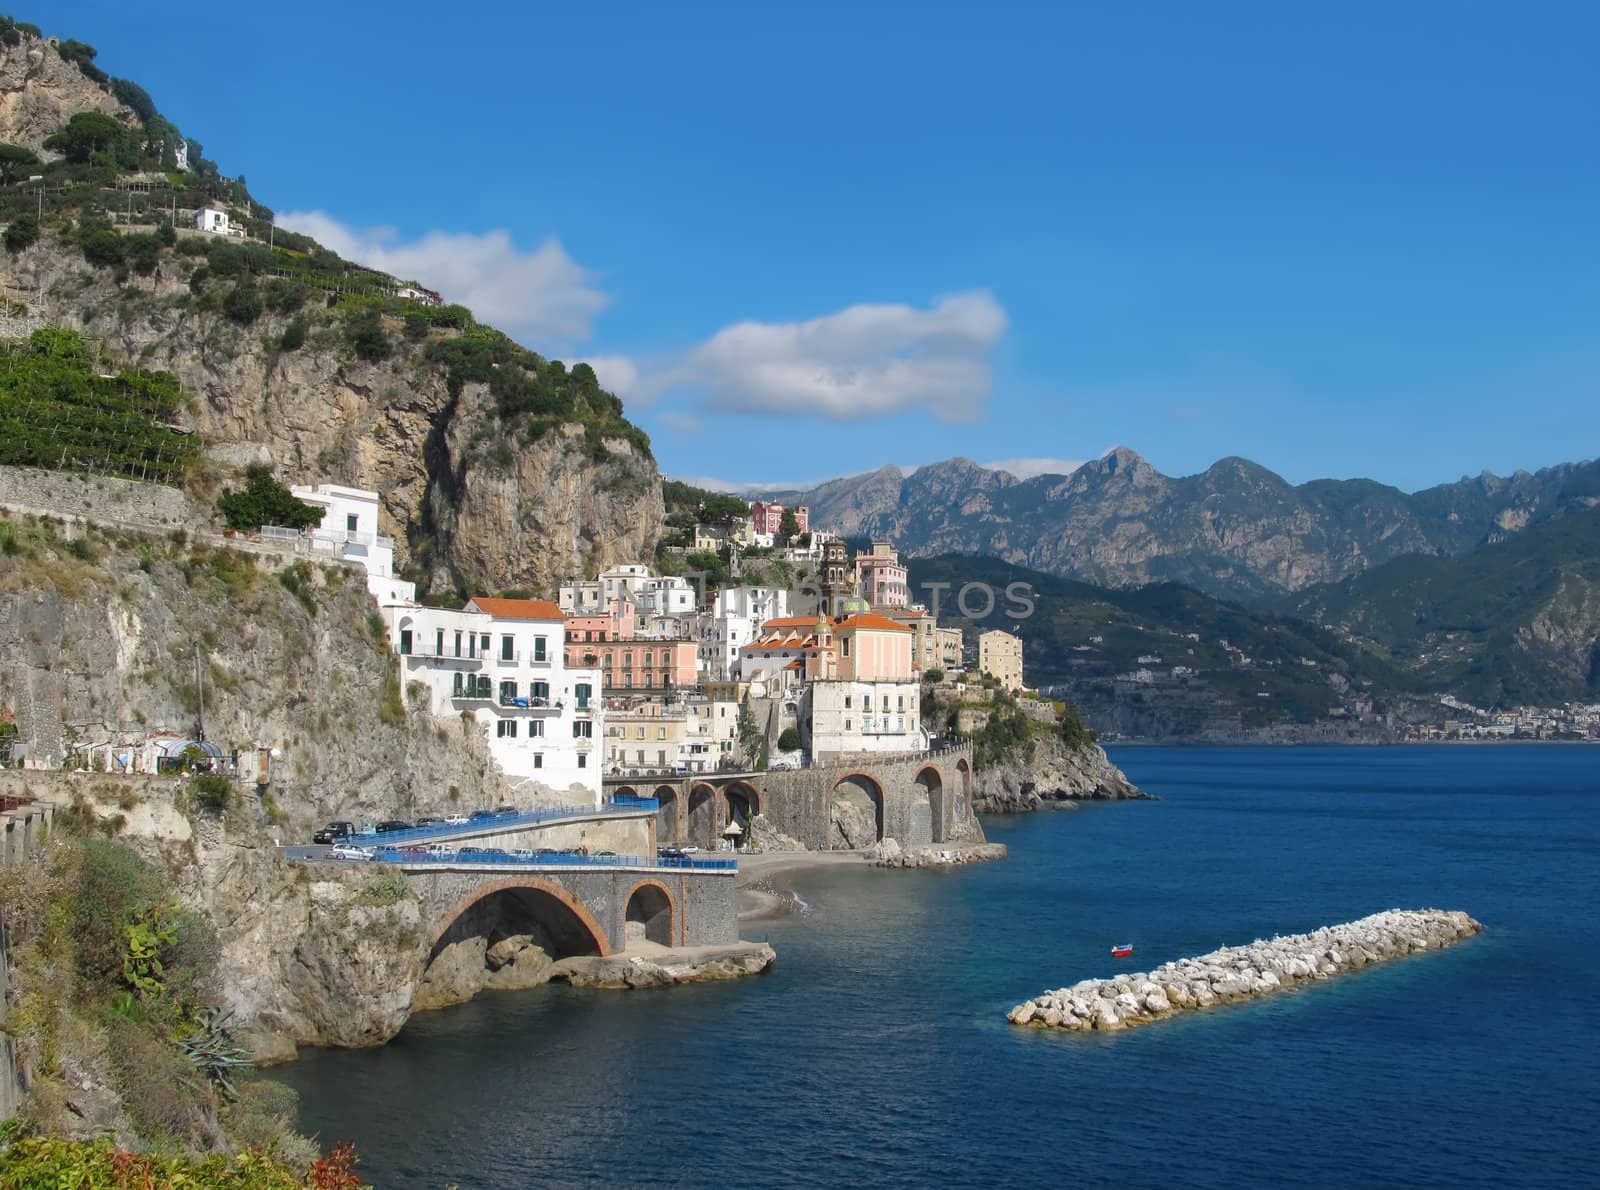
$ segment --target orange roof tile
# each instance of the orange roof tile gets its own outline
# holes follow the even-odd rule
[[[468,601],[467,607],[482,612],[498,619],[554,621],[564,621],[564,614],[555,603],[545,600],[475,597]]]
[[[868,612],[854,615],[837,622],[835,626],[840,630],[851,629],[864,629],[880,631],[915,632],[913,628],[898,623],[879,613]]]

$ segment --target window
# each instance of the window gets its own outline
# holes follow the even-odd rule
[[[436,630],[436,656],[443,657],[445,654],[445,634],[443,628]]]
[[[355,533],[358,529],[358,516],[355,514],[347,514],[346,519],[346,528],[348,533]]]
[[[852,727],[852,722],[849,718],[844,721],[844,731],[850,731]]]
[[[453,690],[453,695],[460,698],[463,694],[463,680],[464,676],[461,672],[454,673]]]
[[[455,637],[454,656],[458,658],[462,657],[462,641],[463,635],[461,631],[455,631]]]
[[[537,662],[542,662],[547,660],[547,638],[544,636],[536,636],[534,639],[534,653],[533,660]]]
[[[579,720],[572,723],[572,732],[574,738],[592,738],[593,730],[593,723],[589,720]]]
[[[902,695],[897,697],[897,710],[903,712],[904,710],[904,696]]]
[[[517,697],[517,683],[514,681],[501,681],[499,688],[501,705],[508,705]]]
[[[579,709],[587,708],[592,698],[592,686],[588,683],[578,683],[575,687],[575,695]],[[537,687],[541,683],[535,683]]]
[[[516,738],[518,734],[518,720],[497,720],[496,727],[497,738]]]
[[[533,767],[536,769],[542,769],[542,753],[533,753]]]
[[[665,750],[658,750],[657,755],[658,758],[657,763],[658,767],[664,768],[666,765],[666,754]]]
[[[886,714],[889,710],[889,697],[886,695],[882,695],[882,709]]]
[[[637,759],[636,763],[640,766],[645,765],[645,754],[643,749],[639,749],[636,753]]]
[[[532,697],[543,699],[548,701],[550,694],[549,683],[545,681],[533,681],[530,687],[530,693]]]
[[[667,729],[663,726],[658,728],[658,732],[657,739],[664,741],[667,737]]]
[[[631,668],[633,656],[631,650],[623,652],[623,661],[622,663],[624,668]]]
[[[528,736],[531,738],[544,737],[545,733],[545,724],[543,720],[537,719],[531,719],[528,723]]]
[[[625,688],[633,688],[633,677],[631,673],[625,675],[624,682]]]
[[[503,661],[510,661],[514,660],[514,638],[510,635],[502,635],[501,642],[500,659]]]
[[[846,657],[850,657],[850,638],[844,635],[841,639],[841,648],[842,656]]]
[[[409,629],[403,629],[400,634],[400,642],[399,651],[401,655],[409,655],[412,651],[412,631]]]
[[[644,740],[646,730],[644,726],[641,725],[636,728],[636,738],[640,740]]]
[[[662,651],[660,658],[660,663],[662,667],[670,667],[670,653],[667,651]]]
[[[482,656],[489,657],[491,646],[491,634],[486,632],[481,634],[480,641],[480,652]]]
[[[852,696],[846,695],[844,699],[844,709],[851,709],[852,703]]]

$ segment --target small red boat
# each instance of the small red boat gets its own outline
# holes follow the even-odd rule
[[[1120,944],[1114,945],[1111,949],[1111,956],[1114,958],[1124,958],[1131,957],[1133,953],[1133,948],[1132,944]]]

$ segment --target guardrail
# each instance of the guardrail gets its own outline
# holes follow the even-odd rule
[[[439,824],[385,832],[361,833],[343,838],[340,842],[366,847],[392,847],[402,844],[440,840],[471,832],[498,833],[523,827],[542,825],[566,819],[602,816],[612,810],[627,812],[654,811],[660,807],[656,799],[632,799],[622,798],[596,806],[562,806],[481,818],[470,818],[464,822]]]
[[[644,867],[686,870],[727,871],[737,870],[737,859],[701,859],[690,857],[662,857],[581,855],[566,853],[526,856],[487,853],[468,848],[449,854],[409,854],[387,847],[375,849],[372,861],[403,865],[449,866],[464,863],[522,867],[623,868]]]

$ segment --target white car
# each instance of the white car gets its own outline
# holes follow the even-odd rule
[[[371,850],[343,844],[332,846],[329,852],[330,858],[342,860],[371,861],[374,855]]]
[[[450,814],[443,817],[443,821],[446,825],[455,826],[463,825],[467,824],[469,820],[467,816],[459,814]]]

